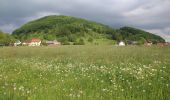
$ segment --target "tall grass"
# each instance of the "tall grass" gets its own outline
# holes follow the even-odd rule
[[[10,47],[0,48],[0,100],[26,100],[24,99],[33,100],[65,100],[69,99],[74,100],[129,100],[170,100],[170,85],[170,47],[141,47],[135,46],[129,47],[97,46],[63,46],[59,47]]]

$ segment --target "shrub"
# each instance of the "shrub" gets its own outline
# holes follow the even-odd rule
[[[74,42],[73,45],[85,45],[85,43],[83,39],[81,39],[77,42]]]
[[[90,37],[88,40],[88,42],[92,43],[93,42],[93,38]]]

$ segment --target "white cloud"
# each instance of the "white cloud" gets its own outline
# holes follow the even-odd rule
[[[14,24],[3,24],[5,25],[1,25],[0,28],[1,30],[2,28],[2,31],[10,33],[12,29],[13,30],[17,28]]]

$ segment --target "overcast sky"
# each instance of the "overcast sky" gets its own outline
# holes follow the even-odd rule
[[[0,30],[11,33],[11,32],[25,23],[31,20],[33,20],[44,16],[51,15],[67,15],[84,18],[90,20],[103,23],[112,27],[118,28],[124,26],[130,26],[146,30],[147,31],[160,35],[166,39],[168,41],[170,41],[170,0],[0,0]]]

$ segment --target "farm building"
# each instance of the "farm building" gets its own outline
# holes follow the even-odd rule
[[[166,42],[161,42],[157,43],[157,46],[170,46],[170,43]]]
[[[137,45],[139,43],[136,41],[127,41],[127,44],[130,45]]]
[[[122,41],[120,41],[118,45],[121,46],[125,46],[125,43]]]
[[[145,44],[144,45],[148,46],[152,46],[150,45],[154,44],[150,41],[145,41]]]
[[[61,43],[56,40],[52,40],[54,41],[46,41],[46,44],[50,46],[54,46],[61,45]]]
[[[17,46],[21,44],[21,41],[17,40],[14,44],[14,46]]]
[[[2,46],[4,46],[4,44],[0,44],[0,48]]]
[[[32,38],[34,39],[28,40],[22,43],[22,45],[29,46],[40,46],[41,44],[41,40],[36,38]]]

